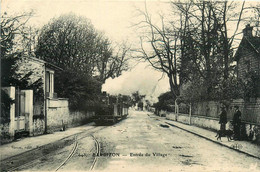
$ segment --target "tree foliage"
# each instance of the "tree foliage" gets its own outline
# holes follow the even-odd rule
[[[81,75],[77,72],[73,70],[67,70],[59,71],[55,73],[55,85],[57,85],[56,90],[54,90],[58,93],[59,97],[64,97],[69,98],[69,107],[73,110],[85,111],[93,109],[93,108],[97,103],[98,105],[98,95],[100,94],[101,86],[100,82],[96,80],[92,77],[85,75]]]
[[[21,89],[33,89],[35,96],[43,96],[43,91],[44,90],[40,89],[43,83],[42,84],[42,79],[38,79],[38,80],[32,83],[30,81],[30,77],[33,73],[33,71],[28,72],[23,75],[17,73],[18,66],[17,61],[22,58],[28,55],[28,47],[19,47],[19,39],[25,38],[28,33],[26,29],[26,24],[33,14],[32,11],[28,13],[23,13],[16,16],[11,16],[6,13],[2,14],[1,29],[1,86],[4,87],[10,86],[14,86]]]
[[[233,56],[238,44],[240,40],[241,33],[239,29],[242,24],[245,25],[249,20],[251,24],[258,25],[259,23],[259,17],[258,17],[259,10],[257,6],[251,6],[244,1],[243,2],[223,1],[193,1],[184,4],[178,3],[173,3],[173,6],[179,10],[182,17],[182,21],[185,23],[182,28],[182,53],[180,67],[180,78],[183,79],[186,84],[182,97],[186,97],[186,102],[189,98],[189,101],[208,100],[228,101],[235,98],[241,98],[242,88],[237,86],[241,84],[236,75],[236,68]],[[243,89],[247,89],[244,85]],[[249,13],[252,16],[248,16]]]
[[[246,73],[246,75],[245,79],[239,79],[238,82],[238,89],[240,92],[240,97],[246,99],[244,100],[249,100],[251,98],[256,98],[260,96],[260,87],[259,89],[260,81],[260,77],[259,73],[256,72],[258,71],[253,71]]]
[[[93,57],[97,56],[96,50],[98,35],[94,27],[88,19],[81,17],[76,16],[72,14],[67,14],[69,15],[64,15],[57,18],[52,19],[48,24],[43,27],[39,35],[37,48],[36,49],[36,53],[37,57],[60,67],[64,69],[75,69],[73,70],[89,73],[93,71],[93,65],[94,61]]]
[[[143,35],[141,38],[140,48],[136,51],[140,53],[139,58],[150,62],[151,66],[167,74],[171,90],[175,97],[179,97],[186,101],[205,100],[218,100],[231,99],[237,97],[237,82],[233,57],[237,36],[242,32],[239,32],[240,25],[245,23],[248,18],[244,15],[249,10],[254,9],[256,13],[260,13],[257,7],[247,7],[245,1],[236,3],[231,1],[199,1],[188,1],[184,3],[174,1],[171,3],[173,12],[170,16],[162,15],[158,15],[161,21],[152,20],[151,14],[149,14],[147,8],[143,11],[139,11],[144,19],[137,24],[138,28],[142,31]]]
[[[36,98],[43,98],[43,87],[42,89],[43,82],[43,78],[39,78],[39,79],[33,82],[32,83],[30,78],[34,73],[34,71],[30,71],[24,74],[18,73],[17,72],[18,66],[19,68],[17,61],[25,56],[23,53],[14,53],[10,56],[1,60],[1,85],[2,87],[6,87],[13,86],[17,88],[15,89],[32,89]]]
[[[175,103],[175,99],[177,98],[173,96],[171,91],[163,93],[158,97],[159,101],[155,104],[154,103],[154,107],[158,110],[163,110],[172,111],[174,110],[173,106]]]
[[[241,21],[241,16],[243,12],[245,2],[242,3],[240,7],[231,2],[223,1],[225,2],[203,1],[193,1],[185,4],[173,3],[173,4],[180,12],[183,23],[184,23],[181,28],[181,35],[182,39],[181,44],[182,49],[181,54],[180,73],[180,77],[184,83],[191,82],[191,87],[198,86],[197,92],[202,87],[203,87],[205,94],[197,94],[203,99],[223,99],[230,98],[227,95],[234,85],[232,83],[234,75],[233,74],[233,42],[237,32],[237,28],[231,36],[228,35],[229,27],[229,22],[231,21],[238,27]],[[240,8],[239,13],[235,12],[234,8]],[[224,94],[217,94],[222,91]],[[195,88],[189,88],[193,90]],[[221,95],[224,97],[219,97]]]
[[[94,72],[98,74],[97,76],[99,80],[104,84],[106,80],[111,77],[112,78],[120,76],[122,73],[122,71],[126,71],[128,70],[128,66],[129,54],[130,47],[128,47],[126,43],[120,44],[122,45],[116,45],[113,49],[111,46],[112,43],[107,39],[101,39],[102,43],[99,44],[102,45],[96,48],[98,48],[99,56],[95,61],[95,65]]]
[[[58,66],[62,68],[63,72],[58,72],[55,79],[56,91],[60,97],[68,97],[70,101],[70,108],[75,109],[82,110],[87,107],[93,106],[98,100],[97,96],[101,93],[101,86],[107,78],[120,76],[123,70],[127,70],[127,56],[128,48],[125,46],[118,48],[118,53],[115,53],[110,40],[102,33],[96,30],[92,23],[87,18],[70,13],[61,16],[57,18],[53,18],[49,23],[44,26],[40,32],[36,49],[36,56],[50,63]]]
[[[32,89],[35,97],[39,98],[43,98],[43,92],[42,85],[43,83],[41,78],[33,82],[30,81],[30,78],[33,74],[33,70],[27,73],[21,74],[17,73],[18,65],[17,61],[24,57],[28,55],[29,50],[27,46],[21,47],[19,43],[20,39],[25,40],[26,35],[29,33],[25,30],[27,21],[30,19],[33,14],[32,12],[26,13],[22,13],[18,15],[14,16],[8,15],[5,11],[1,17],[2,21],[1,22],[1,83],[1,87],[6,87],[13,86],[17,89]],[[10,98],[8,94],[1,89],[1,123],[9,122],[10,112],[10,105],[15,102]]]
[[[53,18],[50,22],[43,27],[39,35],[37,48],[36,49],[36,53],[37,57],[60,67],[65,70],[72,69],[80,73],[81,73],[93,76],[94,74],[103,83],[110,77],[119,76],[122,70],[126,70],[126,55],[127,49],[121,49],[123,52],[120,54],[114,55],[112,44],[102,33],[97,31],[89,19],[79,16],[72,14],[67,14],[61,16],[57,18]]]
[[[132,100],[134,105],[137,103],[141,102],[144,97],[145,99],[145,95],[140,94],[139,91],[135,91],[137,92],[132,93]]]
[[[10,106],[13,102],[14,104],[14,100],[12,100],[6,92],[2,89],[1,90],[1,109],[0,124],[8,123],[10,120]]]
[[[19,14],[15,16],[10,15],[5,12],[4,11],[2,16],[1,14],[1,39],[0,43],[1,49],[1,59],[6,58],[8,54],[9,55],[19,52],[26,52],[28,49],[24,46],[22,50],[19,43],[20,40],[24,40],[26,36],[28,33],[26,29],[26,24],[33,15],[33,12],[27,12]]]

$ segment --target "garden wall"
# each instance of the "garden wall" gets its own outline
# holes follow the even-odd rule
[[[73,112],[69,110],[69,108],[68,99],[47,99],[47,124],[48,132],[51,132],[59,130],[62,128],[63,124],[67,126],[65,127],[70,127],[82,125],[83,124],[89,122],[94,115],[94,112],[85,112],[87,113],[81,112]]]
[[[197,127],[205,128],[211,130],[216,131],[220,129],[219,119],[217,118],[201,116],[198,116],[194,115],[190,116],[187,114],[180,114],[178,115],[174,113],[168,113],[170,112],[166,113],[166,119],[167,119],[180,122],[185,124],[199,126]],[[260,125],[247,123],[246,122],[242,122],[241,129],[242,140],[249,140],[257,143],[260,144]],[[229,129],[233,130],[230,120],[227,124],[226,128]]]

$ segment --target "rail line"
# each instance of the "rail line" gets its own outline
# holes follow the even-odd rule
[[[75,141],[74,146],[71,152],[65,160],[60,165],[55,171],[57,171],[68,162],[68,160],[72,158],[76,151],[78,147],[78,140],[80,140],[89,136],[89,134],[87,135],[82,137],[78,139],[77,140],[77,136],[75,136]],[[93,139],[94,139],[97,153],[96,154],[96,155],[100,155],[100,145],[96,138],[92,135],[96,132],[104,129],[105,128],[107,127],[102,127],[102,128],[96,131],[95,130],[93,134],[90,134]],[[97,161],[97,159],[95,155],[94,160],[90,168],[90,170],[94,170],[92,169],[94,168]]]
[[[72,150],[65,160],[60,164],[58,168],[57,167],[55,171],[58,171],[61,167],[65,165],[68,160],[74,155],[78,147],[77,135],[75,135],[75,139],[73,149]]]
[[[94,156],[94,160],[90,168],[90,170],[93,170],[96,164],[97,160],[97,155],[100,156],[100,145],[98,141],[94,136],[95,135],[91,135],[95,142],[96,148],[96,156]]]
[[[78,133],[67,137],[65,138],[68,139],[70,137],[74,136],[74,145],[70,153],[66,158],[55,170],[56,171],[57,171],[68,162],[68,160],[72,158],[76,151],[78,147],[78,140],[80,140],[86,137],[91,136],[94,138],[96,147],[99,152],[100,150],[99,143],[95,139],[92,134],[98,131],[102,130],[107,127],[105,126],[104,126],[100,128],[92,128],[87,130],[83,132]],[[6,171],[17,171],[17,170],[32,166],[35,162],[42,158],[46,158],[48,156],[52,153],[56,151],[55,149],[54,151],[52,151],[43,156],[38,157],[26,163],[21,164],[23,165],[18,165],[18,166],[5,169],[2,170]],[[84,135],[82,137],[78,138],[80,135]],[[92,162],[92,170],[94,166],[94,165]],[[10,157],[12,158],[16,158],[16,156],[15,155],[14,157]],[[11,161],[12,161],[12,159],[8,160]],[[21,156],[20,154],[17,156]],[[86,132],[88,133],[83,133]],[[96,162],[96,159],[95,160]]]

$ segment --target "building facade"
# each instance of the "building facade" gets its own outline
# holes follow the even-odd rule
[[[249,25],[247,25],[243,31],[243,37],[239,45],[239,47],[234,57],[237,63],[237,75],[238,79],[246,84],[251,84],[253,88],[253,94],[250,94],[251,98],[260,97],[260,84],[259,80],[260,74],[260,37],[253,36],[253,32],[252,34],[253,29],[254,28]]]

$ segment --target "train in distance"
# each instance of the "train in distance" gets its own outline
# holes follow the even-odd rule
[[[118,96],[116,96],[110,95],[105,92],[103,92],[101,96],[99,98],[99,102],[100,102],[97,106],[95,112],[94,122],[98,125],[107,124],[112,124],[116,123],[121,120],[127,118],[128,114],[129,104],[125,97],[120,95]]]

